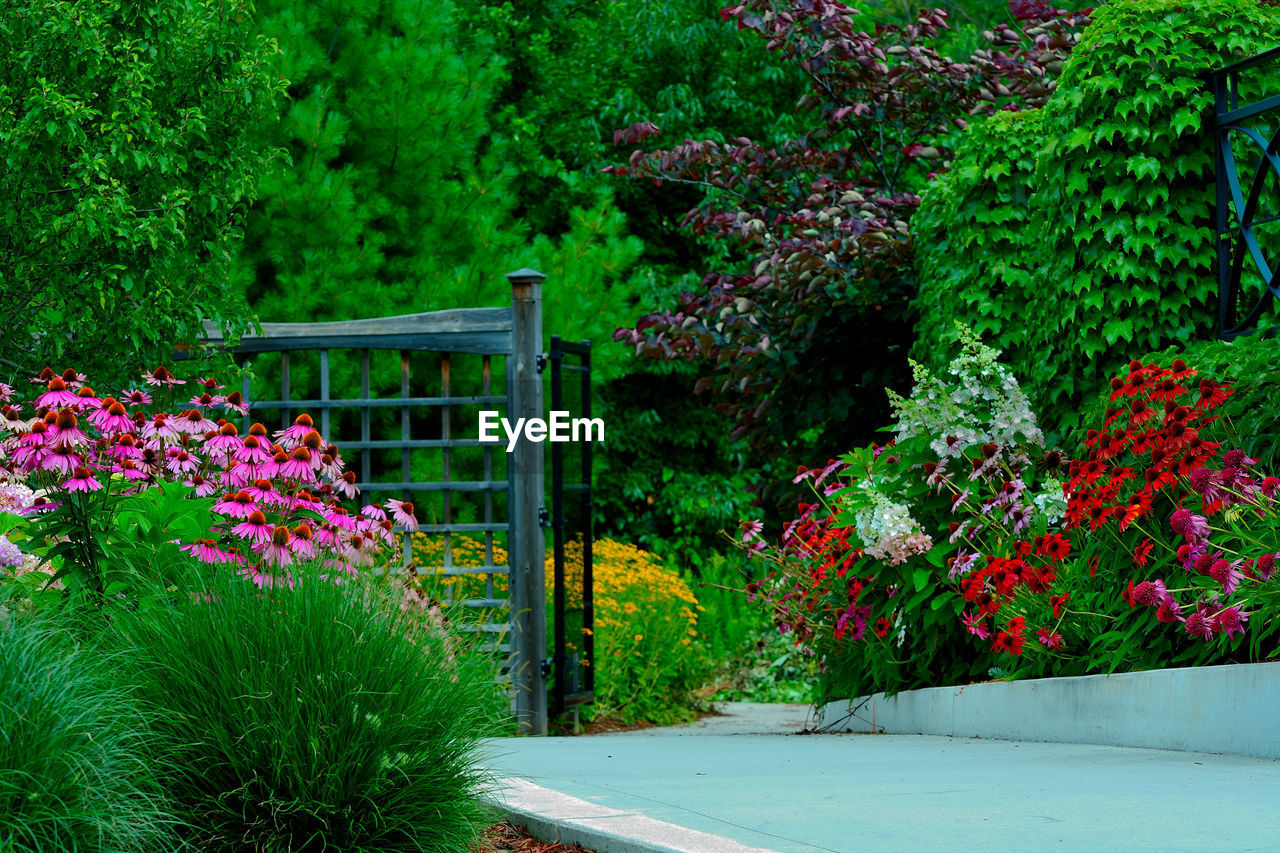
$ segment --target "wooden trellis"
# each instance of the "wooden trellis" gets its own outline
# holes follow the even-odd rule
[[[233,351],[247,371],[241,392],[257,421],[268,411],[278,411],[282,425],[289,425],[300,411],[312,415],[323,436],[340,447],[351,468],[357,454],[361,495],[411,498],[424,493],[441,497],[439,517],[421,521],[421,531],[443,538],[442,565],[422,567],[449,575],[484,575],[484,594],[463,603],[495,614],[472,628],[493,633],[495,647],[507,652],[514,712],[523,733],[546,734],[547,714],[543,512],[544,456],[542,443],[519,440],[510,454],[504,445],[455,434],[455,411],[478,406],[498,411],[509,420],[544,417],[540,362],[542,273],[525,269],[509,274],[513,297],[511,307],[458,309],[372,319],[318,323],[264,323],[260,334],[244,335]],[[400,386],[398,396],[375,397],[370,379],[372,360],[387,354],[399,356]],[[333,395],[330,352],[343,351],[348,363],[359,361],[360,396]],[[478,567],[452,564],[451,536],[477,533],[485,543],[485,565]],[[481,356],[480,393],[454,394],[458,379],[452,356]],[[453,480],[454,455],[463,448],[481,448],[484,469],[480,479]],[[250,371],[263,378],[273,355],[279,355],[278,399],[256,399]],[[412,450],[433,449],[440,453],[440,477],[415,478],[410,459]],[[401,456],[399,481],[374,480],[374,452],[398,451]],[[454,495],[477,493],[483,508],[481,521],[455,521]],[[399,437],[374,436],[373,411],[388,408],[399,411]],[[318,360],[318,393],[291,382],[291,372],[312,357]],[[414,436],[415,413],[425,410],[439,411],[439,436]],[[415,353],[439,353],[438,376],[416,376],[410,366]],[[339,414],[359,414],[359,438],[333,434]],[[495,535],[506,533],[507,564],[495,560]],[[213,324],[206,324],[206,343],[216,345],[222,340]],[[411,555],[411,539],[402,531],[406,563]],[[494,579],[506,577],[507,597],[503,598]]]

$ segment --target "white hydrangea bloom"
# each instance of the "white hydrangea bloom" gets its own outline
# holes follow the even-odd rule
[[[921,530],[920,525],[911,517],[909,508],[903,504],[894,502],[884,495],[874,490],[865,492],[870,504],[859,507],[855,512],[856,531],[864,546],[865,553],[873,558],[886,560],[891,565],[898,565],[904,562],[912,555],[926,553],[933,545],[931,538]]]
[[[983,344],[971,330],[958,324],[963,351],[950,364],[947,371],[957,384],[950,392],[946,384],[922,365],[911,361],[915,385],[909,400],[890,391],[890,402],[897,419],[896,435],[899,443],[917,436],[927,437],[933,450],[941,457],[958,455],[962,447],[978,443],[994,443],[1000,445],[1043,444],[1043,436],[1025,395],[1009,369],[997,361],[999,353]]]
[[[1045,517],[1049,524],[1055,524],[1064,517],[1067,509],[1067,500],[1063,493],[1062,482],[1055,478],[1048,478],[1043,485],[1043,491],[1033,496],[1033,501],[1036,507]]]

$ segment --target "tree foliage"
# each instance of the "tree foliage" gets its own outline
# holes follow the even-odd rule
[[[745,271],[707,274],[700,291],[685,293],[676,309],[652,313],[617,335],[648,356],[697,360],[705,367],[698,389],[716,392],[735,421],[734,435],[749,437],[758,453],[774,452],[795,437],[797,422],[826,429],[818,442],[831,450],[868,435],[888,415],[881,389],[905,379],[905,347],[912,333],[908,303],[914,292],[909,221],[919,200],[916,191],[947,164],[954,136],[974,115],[1042,103],[1052,89],[1051,71],[1071,47],[1084,16],[1062,15],[1036,4],[1018,4],[1017,26],[1003,23],[984,33],[991,46],[960,61],[941,54],[932,44],[948,24],[942,11],[926,10],[909,26],[883,25],[870,32],[858,28],[856,10],[830,0],[754,0],[725,8],[721,15],[765,40],[767,48],[802,70],[811,86],[799,105],[810,115],[807,134],[774,147],[739,138],[725,143],[688,141],[668,149],[637,152],[611,172],[703,189],[705,198],[682,222],[691,231],[734,243]],[[639,123],[620,135],[623,142],[641,142],[659,131],[650,123]]]
[[[0,311],[10,322],[0,348],[1,370],[9,376],[35,372],[47,362],[71,361],[98,371],[121,369],[197,336],[201,317],[219,320],[229,332],[245,327],[244,310],[228,285],[227,268],[246,200],[273,154],[250,143],[250,130],[272,113],[281,84],[268,66],[275,45],[252,34],[250,5],[244,0],[70,3],[53,0],[9,0],[0,19],[0,145],[5,160],[0,182]]]

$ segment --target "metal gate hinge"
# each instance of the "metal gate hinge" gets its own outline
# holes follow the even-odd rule
[[[542,677],[546,678],[553,672],[553,657],[542,658],[540,666]]]
[[[551,527],[550,513],[544,506],[538,509],[538,519],[540,527]]]
[[[536,371],[540,373],[544,372],[548,362],[548,357],[546,353],[539,353],[536,358]]]

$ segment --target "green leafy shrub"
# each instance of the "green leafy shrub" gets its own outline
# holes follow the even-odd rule
[[[284,84],[267,68],[275,44],[253,37],[251,5],[245,0],[65,3],[54,0],[8,0],[0,24],[0,146],[6,154],[0,185],[0,314],[12,323],[0,343],[1,377],[35,373],[50,360],[66,359],[122,378],[148,348],[168,359],[174,343],[197,338],[202,317],[243,332],[245,308],[228,285],[226,270],[237,239],[241,204],[255,194],[257,179],[277,152],[249,142],[250,131],[269,114]]]
[[[1272,47],[1280,13],[1253,0],[1135,0],[1101,6],[1063,67],[1056,90],[1043,107],[1028,216],[1024,218],[1027,244],[1012,266],[1030,271],[1030,280],[1006,293],[992,292],[1001,307],[978,306],[975,317],[961,312],[960,319],[985,327],[998,317],[1005,323],[998,332],[1018,373],[1026,379],[1048,426],[1070,429],[1075,425],[1077,407],[1136,349],[1151,350],[1204,335],[1215,321],[1210,305],[1215,286],[1211,268],[1215,245],[1210,220],[1213,179],[1213,141],[1207,121],[1212,97],[1203,80],[1204,72]],[[1005,142],[1010,168],[1009,187],[996,190],[981,185],[992,176],[993,161],[975,145],[969,146],[967,159],[957,158],[953,208],[941,197],[938,211],[966,215],[965,199],[1017,205],[1018,172],[1012,167],[1025,156],[1020,139]],[[934,264],[944,277],[925,288],[936,295],[970,287],[971,264],[987,264],[989,281],[1001,283],[1010,261],[1004,253],[1018,246],[997,236],[969,243],[978,256],[961,260],[956,269]],[[994,223],[1018,222],[1019,214],[991,214]],[[921,328],[938,327],[937,319],[923,314]]]
[[[916,360],[932,365],[942,363],[956,338],[955,321],[959,320],[1002,350],[1018,344],[1025,333],[1025,308],[1031,299],[1030,285],[1033,272],[1028,263],[1040,238],[1030,226],[1029,203],[1034,190],[1036,156],[1043,143],[1042,110],[999,113],[972,126],[959,143],[951,169],[929,184],[913,222],[919,290],[914,304],[920,318],[914,352]]]
[[[485,707],[493,682],[487,660],[457,652],[448,636],[367,587],[314,580],[262,594],[239,578],[222,575],[204,593],[175,600],[171,606],[121,617],[117,632],[137,658],[129,676],[137,682],[140,695],[160,712],[158,758],[174,769],[163,776],[180,816],[193,827],[188,841],[207,851],[240,850],[457,851],[475,839],[486,820],[478,797],[481,774],[473,765],[478,739],[487,733]]]
[[[123,853],[128,850],[149,853],[174,847],[173,823],[144,751],[151,745],[147,719],[133,695],[111,672],[121,661],[73,644],[55,622],[26,615],[19,618],[0,609],[0,748],[0,851],[58,850],[67,853]]]

